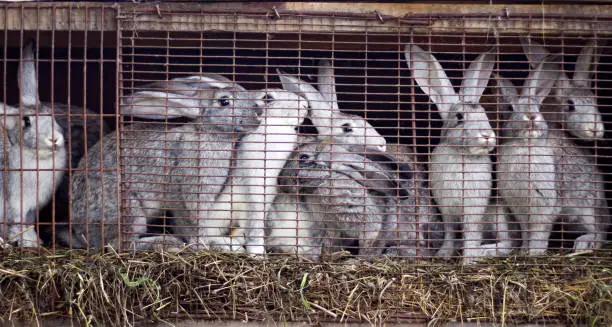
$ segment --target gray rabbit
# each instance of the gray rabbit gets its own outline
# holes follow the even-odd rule
[[[587,234],[581,236],[575,241],[574,250],[599,248],[605,237],[605,233],[610,222],[609,211],[605,197],[604,182],[602,174],[597,167],[596,161],[591,151],[584,147],[576,145],[571,136],[588,141],[602,138],[605,132],[601,114],[597,107],[596,97],[591,87],[596,63],[595,46],[594,42],[588,42],[577,58],[572,80],[563,72],[560,65],[556,68],[561,72],[554,88],[554,101],[550,104],[541,106],[542,113],[549,126],[549,136],[555,157],[556,176],[559,182],[560,204],[563,208],[560,214],[563,221],[572,223],[567,226],[570,230],[576,229]],[[550,54],[542,45],[522,37],[521,43],[531,65],[535,65],[537,61]]]
[[[2,105],[2,127],[3,131],[2,140],[1,162],[4,167],[2,174],[1,203],[1,212],[6,213],[0,224],[0,233],[5,234],[2,230],[6,221],[7,228],[5,240],[10,241],[16,240],[19,245],[29,247],[40,246],[40,241],[34,227],[38,210],[50,200],[55,190],[59,185],[66,166],[67,157],[62,130],[46,107],[41,107],[37,111],[26,108],[20,109],[6,105]]]
[[[531,255],[540,254],[546,251],[549,237],[552,230],[552,225],[556,220],[561,210],[559,199],[559,188],[555,168],[555,157],[547,123],[538,109],[556,82],[560,72],[556,64],[550,62],[551,58],[545,58],[530,74],[524,84],[520,96],[510,82],[498,76],[496,78],[500,91],[506,102],[511,104],[512,112],[502,127],[505,140],[499,147],[497,171],[499,192],[504,202],[515,216],[521,225],[523,248]]]
[[[73,105],[69,106],[64,104],[40,102],[38,94],[38,81],[36,73],[34,42],[29,40],[23,48],[22,59],[18,75],[21,104],[22,108],[53,113],[55,120],[66,136],[65,140],[69,145],[66,150],[68,154],[68,167],[73,169],[77,167],[80,160],[88,149],[97,144],[101,137],[107,133],[108,129],[99,113]],[[55,217],[56,221],[67,222],[70,203],[70,185],[69,174],[65,172],[55,194]]]
[[[386,154],[370,148],[365,154],[362,146],[337,145],[331,140],[306,143],[298,148],[279,177],[279,183],[285,194],[286,199],[281,205],[277,205],[268,220],[270,225],[269,246],[277,251],[286,252],[297,252],[315,259],[319,257],[322,247],[332,251],[346,247],[356,240],[359,247],[359,255],[368,258],[372,258],[385,252],[402,256],[414,256],[423,237],[417,234],[423,230],[423,226],[417,226],[415,189],[411,168],[402,167],[392,158]],[[427,221],[420,221],[424,226]]]
[[[198,220],[206,217],[206,210],[199,208],[211,205],[222,188],[228,176],[235,144],[244,134],[258,127],[261,108],[257,108],[255,96],[232,83],[204,76],[197,84],[173,82],[173,92],[163,91],[158,88],[138,91],[124,99],[120,109],[122,114],[154,119],[185,117],[193,119],[193,123],[171,127],[166,124],[159,124],[140,130],[136,128],[124,132],[122,136],[122,146],[117,154],[117,135],[111,134],[102,140],[102,155],[96,148],[80,161],[79,168],[89,170],[75,173],[73,179],[73,209],[74,220],[71,243],[75,246],[100,247],[110,242],[116,245],[121,235],[126,235],[129,241],[138,241],[146,232],[149,219],[159,216],[164,209],[175,213],[175,236],[148,237],[143,240],[142,247],[147,247],[161,238],[162,242],[179,243],[198,234],[194,230]],[[119,231],[120,187],[126,199],[125,230]]]
[[[595,45],[593,41],[586,44],[578,56],[571,80],[559,65],[561,72],[552,92],[552,103],[544,103],[540,109],[551,130],[558,129],[565,130],[580,139],[587,140],[601,139],[605,132],[601,114],[597,107],[597,100],[592,88],[594,71],[597,64],[595,49]],[[542,45],[523,36],[520,42],[532,68],[536,67],[538,63],[551,54]]]
[[[480,98],[489,81],[495,61],[492,53],[483,53],[476,58],[465,73],[459,94],[455,90],[440,64],[432,54],[415,45],[407,45],[405,51],[406,59],[416,82],[436,106],[444,122],[440,143],[435,148],[431,156],[431,162],[429,167],[432,192],[443,217],[445,229],[444,243],[437,255],[450,258],[454,252],[454,229],[457,223],[461,223],[463,230],[464,263],[468,263],[483,255],[481,223],[491,194],[492,178],[492,163],[489,154],[496,144],[496,138],[483,108],[479,103]]]

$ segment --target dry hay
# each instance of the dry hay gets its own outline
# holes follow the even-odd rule
[[[33,253],[22,250],[2,249],[0,253],[0,321],[15,319],[42,320],[46,317],[69,317],[87,325],[125,325],[140,321],[172,322],[179,318],[197,318],[255,320],[350,321],[359,320],[375,323],[409,320],[426,321],[435,323],[448,321],[531,322],[551,321],[574,324],[612,325],[612,250],[596,252],[597,259],[592,255],[537,258],[504,258],[466,267],[444,262],[398,262],[382,259],[374,263],[356,262],[339,264],[347,258],[331,258],[325,263],[308,262],[293,256],[276,256],[263,261],[232,253],[182,251],[178,252],[156,251],[118,254],[112,248],[103,253],[77,251],[49,253]]]

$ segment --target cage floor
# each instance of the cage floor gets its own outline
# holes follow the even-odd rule
[[[373,262],[355,261],[341,254],[331,254],[322,262],[309,262],[294,256],[277,256],[262,260],[234,253],[179,251],[156,251],[120,254],[108,247],[104,253],[76,251],[49,253],[15,251],[9,248],[0,251],[0,315],[3,320],[16,319],[26,321],[56,318],[69,318],[88,325],[123,325],[137,323],[170,323],[179,319],[199,320],[284,321],[326,322],[411,323],[482,322],[507,324],[526,323],[610,325],[612,321],[612,258],[607,250],[597,260],[583,255],[493,259],[469,267],[445,262],[400,262],[382,259]]]

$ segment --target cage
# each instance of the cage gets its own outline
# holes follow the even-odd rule
[[[610,168],[611,8],[606,4],[529,4],[329,3],[34,3],[1,5],[4,152],[1,289],[3,320],[60,317],[84,324],[133,324],[197,318],[321,322],[510,323],[610,324]]]

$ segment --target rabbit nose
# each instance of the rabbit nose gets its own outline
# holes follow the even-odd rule
[[[387,145],[381,145],[377,146],[377,149],[382,152],[386,152],[387,147],[385,146]]]
[[[495,133],[492,131],[482,131],[479,136],[483,139],[488,142],[491,140],[495,139]]]
[[[63,140],[61,137],[57,136],[55,137],[49,137],[45,139],[45,142],[50,148],[55,149],[61,146],[61,142],[63,142]]]

